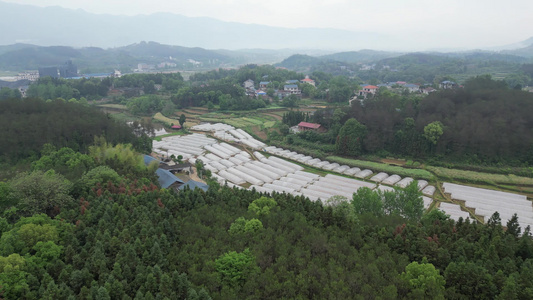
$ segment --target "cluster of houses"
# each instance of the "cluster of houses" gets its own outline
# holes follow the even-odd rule
[[[295,95],[301,97],[301,91],[297,83],[308,84],[315,86],[315,81],[307,76],[301,80],[288,80],[284,82],[283,89],[274,90],[274,96],[282,99],[291,95]],[[246,91],[246,94],[250,97],[268,97],[266,92],[271,82],[267,81],[268,75],[262,77],[263,81],[259,82],[258,88],[257,90],[253,80],[249,79],[242,84]]]
[[[397,81],[395,82],[391,82],[375,85],[365,85],[355,94],[358,96],[366,99],[366,98],[374,96],[381,87],[384,87],[390,90],[406,90],[410,93],[419,93],[427,95],[437,90],[432,87],[426,86],[404,82],[405,81]],[[439,84],[439,89],[454,89],[460,87],[457,83],[450,81],[444,81]]]

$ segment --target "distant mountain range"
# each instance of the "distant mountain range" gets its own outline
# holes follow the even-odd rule
[[[63,45],[78,47],[94,46],[103,48],[118,47],[135,43],[144,40],[165,44],[212,49],[250,49],[254,48],[273,49],[299,49],[303,48],[318,49],[347,49],[378,48],[384,44],[394,44],[395,38],[378,34],[331,29],[306,28],[292,29],[259,25],[226,22],[210,18],[195,18],[167,13],[159,13],[148,15],[125,16],[94,14],[79,10],[74,10],[57,7],[40,7],[0,2],[0,27],[2,31],[0,38],[0,45],[26,43],[44,46]]]

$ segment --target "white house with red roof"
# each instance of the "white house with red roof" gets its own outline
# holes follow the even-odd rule
[[[361,96],[365,97],[366,98],[370,93],[372,96],[375,95],[377,93],[378,87],[373,85],[365,85],[367,86],[363,86],[363,88],[359,91],[358,95]]]
[[[315,86],[315,81],[309,78],[309,76],[306,76],[304,80],[303,78],[301,81],[301,83],[305,83],[310,84],[314,86]]]

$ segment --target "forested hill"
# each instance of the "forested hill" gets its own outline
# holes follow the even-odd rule
[[[391,52],[371,50],[362,50],[358,51],[341,52],[322,56],[319,58],[334,60],[342,62],[351,63],[368,63],[391,57],[397,57],[403,54],[399,52]]]
[[[508,88],[505,82],[491,79],[490,76],[480,76],[468,80],[463,88],[447,90],[433,93],[422,99],[413,98],[408,99],[384,92],[372,99],[364,101],[364,105],[353,105],[349,114],[367,127],[367,133],[363,141],[363,148],[370,153],[374,153],[385,150],[396,154],[417,157],[426,156],[447,157],[474,163],[484,162],[494,164],[504,162],[533,164],[533,136],[530,131],[533,126],[533,93]],[[437,139],[431,142],[427,132],[432,124],[438,124],[441,130]]]
[[[95,107],[91,107],[81,101],[72,100],[68,102],[59,99],[46,102],[39,99],[14,99],[0,101],[0,146],[0,162],[14,162],[32,157],[37,157],[44,144],[51,144],[58,148],[69,147],[77,151],[86,152],[89,146],[93,144],[95,137],[102,136],[114,143],[131,143],[139,150],[147,151],[151,150],[151,139],[136,138],[130,127],[111,118]]]
[[[214,68],[232,62],[233,58],[215,51],[198,48],[191,48],[165,45],[153,42],[141,42],[127,46],[109,49],[105,49],[94,47],[75,48],[64,46],[54,46],[46,47],[31,45],[19,44],[7,46],[0,46],[0,68],[11,70],[34,70],[40,67],[63,64],[68,60],[72,60],[81,69],[85,68],[98,69],[121,69],[130,72],[140,63],[157,64],[165,62],[175,63],[181,67],[189,63],[190,59]]]

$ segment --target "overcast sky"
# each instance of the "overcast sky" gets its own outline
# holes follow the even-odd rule
[[[8,2],[41,6],[58,6],[74,9],[82,9],[89,12],[102,14],[127,15],[150,14],[158,12],[168,12],[193,17],[201,16],[242,23],[251,23],[290,28],[303,27],[347,29],[345,30],[382,33],[400,37],[410,44],[416,44],[416,48],[469,48],[499,46],[518,42],[533,36],[533,0],[510,0],[506,1],[484,0],[373,0],[361,1],[355,0],[132,0],[2,0]]]

